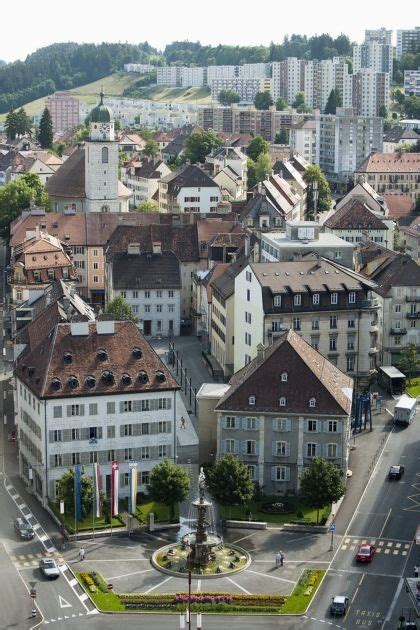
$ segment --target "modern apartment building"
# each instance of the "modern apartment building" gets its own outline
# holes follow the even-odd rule
[[[124,71],[127,72],[132,72],[142,74],[148,73],[154,71],[152,70],[156,70],[156,66],[150,64],[130,63],[126,63],[128,64],[124,64]]]
[[[68,91],[58,91],[46,98],[45,102],[45,106],[50,112],[53,125],[53,129],[55,133],[60,133],[68,129],[72,129],[78,125],[80,121],[80,104],[78,99],[70,94]]]
[[[420,68],[417,70],[404,70],[404,93],[406,97],[412,95],[420,97]],[[420,47],[420,40],[419,42],[419,49]],[[419,35],[420,37],[420,30]]]
[[[378,349],[377,320],[378,306],[370,293],[376,284],[361,275],[337,263],[309,253],[301,261],[250,263],[235,277],[235,300],[234,309],[235,317],[234,372],[240,370],[256,357],[259,344],[270,345],[284,329],[292,329],[299,334],[311,345],[344,372],[351,374],[355,378],[356,390],[368,386],[371,372],[375,368]]]
[[[157,85],[159,86],[178,87],[181,83],[181,68],[178,66],[160,66],[156,68],[157,78]]]
[[[298,92],[304,92],[305,88],[305,68],[308,62],[294,57],[289,57],[286,60],[272,63],[272,95],[274,102],[280,97],[285,98],[288,103],[292,104]]]
[[[345,187],[353,176],[355,170],[370,152],[381,150],[383,141],[383,118],[371,116],[357,116],[351,108],[337,108],[336,115],[321,114],[316,117],[316,133],[317,141],[316,162],[321,168],[330,182],[337,186]]]
[[[129,496],[129,465],[133,460],[139,463],[139,491],[146,492],[151,468],[164,458],[176,459],[176,406],[178,386],[168,370],[132,322],[114,322],[103,319],[96,322],[76,321],[55,325],[49,335],[17,361],[15,372],[16,382],[16,419],[19,435],[19,472],[25,482],[31,484],[35,495],[45,505],[57,499],[57,483],[65,471],[79,463],[84,466],[86,475],[91,476],[94,462],[101,465],[101,489],[109,498],[111,465],[114,460],[120,463],[120,496]]]
[[[301,473],[311,462],[314,457],[323,457],[334,463],[346,473],[347,468],[350,416],[352,401],[353,379],[342,372],[293,331],[283,331],[273,345],[267,348],[260,344],[255,359],[231,378],[228,389],[220,393],[221,398],[215,407],[217,418],[217,458],[226,453],[236,454],[247,464],[249,476],[262,488],[267,495],[284,496],[298,493]]]
[[[219,100],[219,95],[222,90],[232,90],[238,94],[241,103],[253,103],[254,100],[257,93],[261,91],[261,80],[257,78],[233,77],[235,78],[219,78],[210,80],[211,96],[212,100],[217,101]]]
[[[315,120],[303,120],[298,123],[291,125],[289,133],[289,142],[291,150],[298,153],[310,164],[314,164],[316,160],[316,148],[317,144],[316,131],[316,124]]]
[[[363,69],[352,75],[352,104],[355,114],[362,116],[379,116],[384,108],[387,112],[389,105],[390,75],[386,72],[379,72],[369,69]]]
[[[355,44],[353,47],[353,73],[357,73],[361,70],[368,69],[378,72],[383,72],[388,73],[390,77],[392,77],[393,65],[393,48],[391,44],[381,42],[372,40],[361,44]]]
[[[204,87],[206,80],[206,68],[200,67],[181,67],[180,78],[181,87]]]
[[[418,26],[413,29],[409,29],[397,30],[397,38],[396,53],[397,59],[400,59],[403,54],[410,53],[417,53],[420,49],[420,27]]]

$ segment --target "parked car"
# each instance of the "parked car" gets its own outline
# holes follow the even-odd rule
[[[34,538],[34,531],[32,527],[25,519],[19,517],[14,520],[14,528],[16,533],[23,539],[30,540]]]
[[[391,480],[397,480],[401,479],[401,478],[404,473],[404,466],[398,465],[392,465],[390,468],[388,475],[388,479]]]
[[[345,596],[334,596],[331,603],[330,608],[330,615],[345,615],[348,609],[349,605],[349,598]]]
[[[43,576],[49,579],[56,579],[60,576],[60,571],[55,560],[51,558],[41,558],[39,565],[40,571]]]
[[[375,553],[375,547],[372,545],[364,545],[362,544],[359,548],[359,549],[355,557],[356,561],[361,562],[369,562],[372,560]]]

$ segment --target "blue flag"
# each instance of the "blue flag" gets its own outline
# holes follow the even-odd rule
[[[74,470],[74,491],[75,513],[75,517],[77,520],[81,520],[82,516],[81,490],[81,479],[82,475],[81,464],[76,464]]]

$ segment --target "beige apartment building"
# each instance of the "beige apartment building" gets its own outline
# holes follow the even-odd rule
[[[45,106],[50,112],[52,120],[54,133],[59,133],[77,126],[80,121],[80,104],[78,99],[70,94],[68,91],[58,91],[46,98],[45,102]]]
[[[394,195],[409,194],[414,202],[420,194],[420,153],[399,152],[395,153],[377,153],[370,154],[357,169],[354,174],[354,180],[356,184],[360,176],[364,176],[366,181],[380,194]]]

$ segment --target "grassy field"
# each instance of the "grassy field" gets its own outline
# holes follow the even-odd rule
[[[137,505],[136,513],[138,520],[142,523],[147,523],[147,518],[149,513],[152,512],[155,514],[155,521],[160,522],[167,522],[169,519],[169,509],[166,505],[152,501],[148,499],[140,499]],[[179,518],[179,507],[177,504],[175,507],[175,518],[177,522]]]
[[[411,396],[416,397],[420,396],[420,378],[413,378],[411,379],[411,383],[410,385],[406,385],[406,390]],[[407,378],[407,383],[409,382]]]
[[[248,520],[248,512],[252,512],[252,520],[257,521],[263,521],[273,523],[289,523],[303,518],[315,523],[317,518],[317,510],[301,503],[296,499],[268,498],[266,497],[260,500],[255,500],[250,502],[244,506],[220,506],[220,514],[222,519],[244,520]],[[266,513],[261,510],[262,504],[272,502],[282,502],[286,507],[284,513]],[[330,508],[327,507],[319,511],[319,521],[326,520],[330,512]]]
[[[91,83],[69,90],[71,94],[78,97],[82,103],[94,106],[98,100],[98,95],[102,86],[106,96],[111,97],[115,97],[122,96],[124,90],[138,79],[139,75],[132,73],[126,74],[122,72],[118,72]],[[151,87],[138,90],[142,98],[158,101],[188,102],[200,104],[211,102],[209,88],[189,88],[187,89]],[[44,109],[46,96],[42,98],[32,101],[24,105],[25,110],[28,115],[32,116],[40,112]],[[0,114],[0,121],[4,120],[7,114]]]

